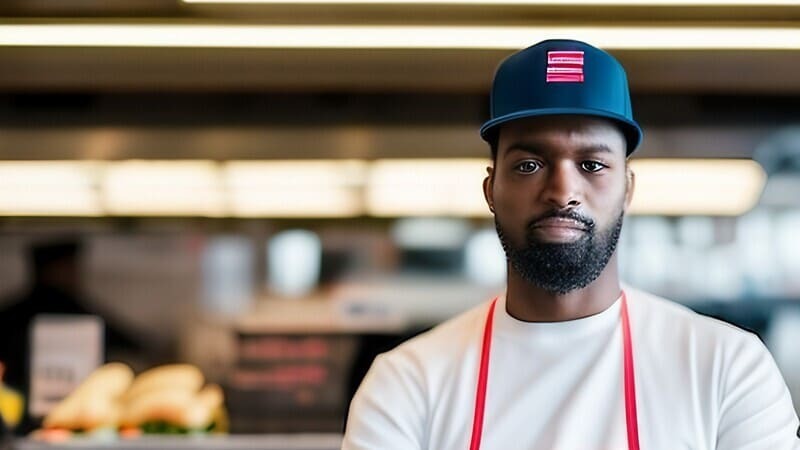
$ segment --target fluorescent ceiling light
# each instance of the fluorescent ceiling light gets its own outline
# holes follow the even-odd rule
[[[192,216],[204,216],[215,217],[224,215],[224,202],[217,164],[211,161],[193,160],[191,161],[129,161],[110,163],[106,169],[103,184],[104,203],[108,213],[115,215]]]
[[[97,216],[102,214],[97,189],[98,165],[90,162],[40,161],[0,161],[0,215],[9,216]]]
[[[211,4],[315,4],[356,5],[372,4],[385,5],[401,5],[405,4],[420,5],[482,5],[486,6],[503,5],[548,6],[578,6],[582,5],[593,6],[745,6],[785,6],[800,5],[800,0],[183,0],[184,3]]]
[[[367,210],[369,214],[380,217],[403,216],[463,216],[488,217],[489,213],[482,191],[482,182],[486,175],[487,159],[388,159],[375,161],[371,167],[366,192]]]
[[[238,217],[352,217],[367,214],[379,217],[414,217],[423,216],[490,217],[481,190],[487,160],[479,159],[389,159],[370,162],[355,160],[273,161],[233,161],[221,164],[210,161],[133,161],[111,162],[38,161],[0,162],[0,216],[91,216],[114,215]],[[766,177],[761,167],[752,160],[640,159],[631,162],[637,178],[631,214],[660,215],[741,215],[758,203]]]
[[[529,27],[467,26],[285,26],[279,25],[249,26],[242,25],[118,24],[43,24],[13,25],[0,25],[0,46],[73,47],[178,47],[201,48],[318,48],[322,49],[343,48],[410,49],[495,49],[504,50],[524,48],[542,39],[567,38],[583,40],[603,48],[639,50],[700,49],[770,50],[783,49],[800,49],[800,28],[676,27],[585,27],[551,26]]]
[[[315,160],[313,161],[232,161],[225,164],[223,170],[224,183],[228,192],[230,214],[236,217],[344,217],[363,215],[362,188],[365,177],[366,165],[363,161],[347,160]]]
[[[760,165],[752,160],[733,160],[691,159],[678,160],[662,159],[643,159],[632,161],[632,168],[636,176],[636,183],[631,210],[632,214],[733,216],[742,214],[750,210],[758,201],[763,188],[766,176]]]

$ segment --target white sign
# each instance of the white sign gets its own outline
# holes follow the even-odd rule
[[[103,362],[104,323],[100,317],[89,315],[37,315],[31,326],[30,391],[29,414],[35,417],[44,416],[59,402],[70,393]]]

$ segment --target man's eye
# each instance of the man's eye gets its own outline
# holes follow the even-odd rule
[[[533,173],[537,171],[540,167],[538,163],[534,161],[526,161],[519,163],[516,167],[517,171],[521,173]]]
[[[585,161],[581,163],[581,167],[586,171],[591,173],[598,172],[604,168],[606,167],[606,166],[596,161]]]

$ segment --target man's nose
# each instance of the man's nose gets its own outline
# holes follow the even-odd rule
[[[546,185],[543,194],[543,200],[558,209],[573,208],[580,206],[581,202],[581,179],[580,175],[574,167],[568,163],[559,163],[551,166],[546,179]]]

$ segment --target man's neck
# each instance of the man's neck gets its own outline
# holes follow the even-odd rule
[[[573,320],[597,314],[607,309],[618,299],[621,293],[616,255],[614,255],[602,273],[594,282],[582,289],[573,291],[563,295],[545,291],[523,279],[509,265],[506,304],[507,312],[513,317],[519,320],[529,322],[555,322]]]

